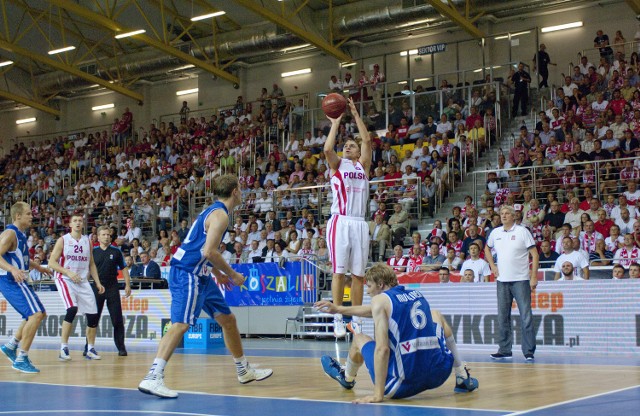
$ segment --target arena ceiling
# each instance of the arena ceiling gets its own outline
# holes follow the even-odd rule
[[[487,20],[494,22],[537,13],[559,10],[594,4],[588,0],[265,0],[0,0],[0,62],[13,62],[0,68],[3,79],[0,95],[8,103],[20,103],[57,115],[56,99],[86,94],[98,89],[108,89],[142,102],[142,96],[136,89],[142,84],[192,76],[204,72],[235,84],[240,82],[237,76],[238,69],[259,63],[319,51],[341,62],[353,60],[355,50],[374,42],[404,37],[409,33],[425,33],[446,28],[459,28],[478,38],[486,35],[478,27],[478,23]],[[196,21],[191,18],[216,12],[225,14]],[[115,35],[122,35],[135,30],[144,30],[144,33],[118,39]],[[66,47],[74,49],[54,54],[50,51]],[[632,8],[640,0],[626,0]],[[622,0],[603,0],[608,4]]]

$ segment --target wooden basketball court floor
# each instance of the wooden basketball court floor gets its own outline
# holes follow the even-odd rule
[[[410,398],[373,405],[354,405],[351,400],[371,393],[373,385],[364,366],[360,371],[355,388],[351,391],[342,389],[337,383],[324,375],[319,360],[322,355],[329,354],[343,361],[349,344],[330,340],[269,340],[252,338],[244,340],[246,356],[253,365],[274,368],[274,375],[263,381],[240,385],[237,381],[233,361],[223,347],[204,350],[177,350],[165,371],[166,385],[181,392],[178,399],[161,399],[137,392],[137,384],[146,373],[156,351],[148,348],[129,351],[129,357],[119,357],[105,348],[101,349],[102,361],[82,360],[79,343],[72,345],[72,362],[57,361],[57,347],[52,345],[45,349],[32,349],[30,356],[42,373],[35,375],[25,375],[12,370],[8,361],[0,360],[0,415],[51,415],[64,414],[109,415],[167,415],[326,416],[339,414],[376,416],[415,415],[599,415],[638,414],[640,407],[640,357],[634,354],[626,357],[561,355],[541,352],[537,354],[535,364],[527,363],[515,349],[513,362],[493,362],[488,358],[489,351],[478,352],[462,351],[480,385],[479,389],[469,394],[454,394],[454,376],[441,387]]]

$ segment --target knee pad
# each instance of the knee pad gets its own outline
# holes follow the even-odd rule
[[[71,307],[66,310],[66,314],[64,320],[65,322],[72,323],[78,311],[78,307],[76,306],[72,306],[74,307]]]
[[[86,315],[87,321],[87,326],[90,328],[95,328],[98,326],[99,320],[99,315],[97,314],[88,314]]]

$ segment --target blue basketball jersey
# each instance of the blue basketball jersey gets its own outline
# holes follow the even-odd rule
[[[422,391],[429,388],[435,388],[434,384],[442,384],[451,371],[452,357],[445,344],[442,326],[433,322],[429,304],[420,292],[416,290],[408,290],[401,286],[396,286],[383,293],[392,301],[392,311],[389,321],[389,340],[390,350],[388,382],[384,394],[393,397],[404,384],[410,384],[413,390]],[[443,369],[446,377],[441,382],[439,374]]]
[[[170,261],[170,266],[181,269],[198,276],[210,275],[212,265],[204,256],[204,247],[206,239],[206,235],[205,222],[209,215],[215,211],[220,209],[224,211],[228,219],[228,211],[225,205],[221,202],[217,201],[202,212],[193,223],[186,237]],[[215,246],[217,248],[220,242],[218,241]]]
[[[29,255],[26,235],[14,225],[11,224],[6,227],[7,230],[12,230],[15,232],[17,239],[17,247],[15,251],[7,252],[2,256],[5,261],[21,270],[29,271]],[[4,270],[0,269],[0,275],[12,275]]]

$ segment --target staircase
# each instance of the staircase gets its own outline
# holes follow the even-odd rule
[[[464,206],[464,198],[468,195],[474,196],[477,187],[479,196],[485,189],[485,182],[474,184],[473,175],[473,171],[483,171],[496,168],[497,164],[498,154],[503,150],[507,158],[511,141],[511,136],[518,137],[520,128],[525,122],[530,131],[533,129],[533,121],[529,118],[518,117],[511,121],[509,126],[503,133],[502,137],[487,150],[469,170],[463,179],[462,183],[456,184],[454,191],[452,191],[442,205],[436,212],[433,218],[426,218],[417,226],[417,230],[421,235],[424,240],[433,228],[434,220],[438,219],[443,222],[443,226],[447,227],[444,221],[452,215],[452,210],[454,206]],[[411,244],[410,234],[405,241],[405,245]],[[477,204],[476,197],[472,203]]]

